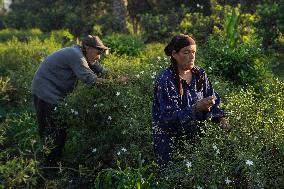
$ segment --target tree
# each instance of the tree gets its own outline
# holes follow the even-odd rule
[[[127,33],[128,32],[127,25],[127,20],[128,12],[127,7],[128,1],[126,0],[114,0],[112,1],[113,5],[113,10],[115,22],[118,24],[118,28],[119,32]]]

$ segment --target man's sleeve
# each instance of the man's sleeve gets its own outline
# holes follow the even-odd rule
[[[96,61],[94,64],[90,65],[89,66],[92,71],[98,75],[98,77],[101,77],[105,76],[108,72],[108,70],[102,66],[99,62],[100,61]]]

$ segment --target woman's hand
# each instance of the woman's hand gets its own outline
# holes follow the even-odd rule
[[[216,97],[214,96],[209,96],[209,97],[201,99],[201,100],[196,103],[196,111],[201,112],[203,112],[210,111],[211,107],[215,104],[215,101]]]

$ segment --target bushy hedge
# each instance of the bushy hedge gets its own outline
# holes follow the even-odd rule
[[[204,62],[209,72],[213,73],[213,75],[221,76],[229,80],[234,82],[235,84],[244,86],[248,85],[252,85],[256,86],[262,83],[269,75],[267,67],[268,60],[264,59],[263,54],[263,50],[260,42],[256,39],[247,43],[242,43],[238,44],[236,48],[230,48],[226,40],[223,36],[217,35],[211,35],[208,40],[208,45],[206,49],[201,49]]]
[[[176,154],[175,162],[165,169],[157,173],[153,151],[151,131],[151,110],[153,82],[158,74],[170,64],[169,58],[164,56],[163,50],[164,44],[139,45],[135,48],[127,46],[119,51],[124,53],[114,53],[102,58],[102,64],[109,68],[111,73],[108,77],[108,82],[91,88],[80,82],[77,87],[56,110],[60,112],[59,118],[68,124],[68,134],[64,153],[62,159],[62,176],[55,179],[47,179],[47,185],[54,188],[79,188],[83,186],[98,188],[117,188],[121,187],[140,188],[271,188],[281,188],[283,184],[283,173],[282,169],[284,149],[282,128],[284,121],[283,94],[284,86],[282,81],[265,77],[266,81],[262,86],[262,93],[257,93],[250,85],[243,89],[243,84],[255,84],[250,82],[255,81],[253,76],[260,77],[259,72],[246,72],[255,70],[248,67],[240,67],[243,72],[250,73],[244,77],[235,72],[239,67],[233,67],[232,60],[236,65],[247,63],[251,65],[255,65],[254,59],[258,60],[260,65],[264,63],[263,59],[258,59],[260,52],[252,47],[242,47],[235,52],[227,50],[221,40],[217,41],[213,38],[209,43],[209,47],[203,50],[199,49],[197,58],[201,67],[205,66],[213,85],[223,98],[223,105],[234,128],[231,132],[226,132],[207,120],[203,128],[204,134],[195,145],[185,144],[185,149]],[[17,114],[8,114],[0,120],[0,156],[0,186],[5,188],[22,186],[35,187],[40,171],[37,153],[42,149],[37,134],[34,111],[30,113],[25,111]],[[0,95],[9,94],[11,99],[18,99],[21,103],[23,98],[30,95],[30,82],[39,62],[48,54],[61,47],[60,43],[50,40],[43,41],[33,40],[25,45],[15,40],[0,45],[0,52],[4,56],[0,64],[1,72],[5,76],[2,83],[9,81],[16,92],[12,94],[8,93],[9,87],[1,91]],[[236,87],[235,83],[228,80],[234,73],[240,85]],[[122,77],[128,75],[131,79],[127,82],[119,81]],[[131,49],[140,49],[140,53],[136,54]],[[119,37],[118,42],[125,39]],[[26,98],[30,104],[32,99]],[[228,64],[226,69],[221,66]],[[18,54],[13,54],[13,50]]]

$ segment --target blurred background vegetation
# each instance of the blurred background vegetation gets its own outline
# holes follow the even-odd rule
[[[102,57],[102,64],[113,71],[108,83],[91,89],[80,82],[74,92],[67,97],[63,105],[56,110],[60,112],[60,118],[68,122],[68,137],[62,160],[62,173],[46,179],[46,188],[277,188],[283,188],[284,138],[284,53],[284,0],[175,0],[84,0],[80,1],[52,0],[0,0],[0,6],[0,188],[38,188],[37,183],[44,168],[37,167],[41,159],[40,152],[48,150],[39,140],[37,130],[31,94],[31,80],[38,66],[47,55],[63,47],[78,43],[87,34],[99,35],[106,45],[111,47],[111,54]],[[158,74],[170,64],[169,58],[164,55],[163,49],[167,41],[176,33],[185,33],[193,36],[197,42],[197,64],[205,69],[211,80],[214,87],[223,98],[223,105],[234,128],[232,132],[226,133],[208,121],[204,125],[205,135],[194,147],[187,143],[185,152],[177,154],[178,159],[158,176],[154,159],[151,134],[151,110],[153,82]],[[121,83],[116,79],[127,74],[133,79],[127,83]]]

